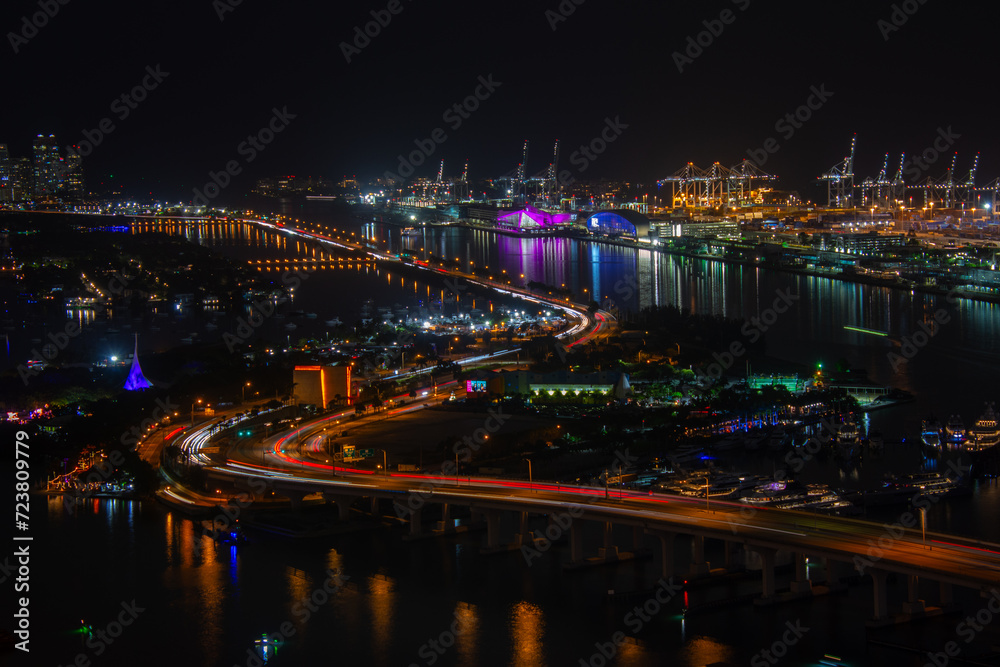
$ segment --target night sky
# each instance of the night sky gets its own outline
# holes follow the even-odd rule
[[[780,147],[763,168],[782,177],[781,186],[816,200],[822,198],[814,179],[845,156],[853,133],[858,133],[858,175],[876,175],[888,151],[892,176],[902,151],[913,154],[932,146],[941,128],[952,128],[960,175],[967,172],[976,151],[981,151],[980,185],[1000,176],[1000,143],[994,130],[996,36],[1000,6],[913,1],[897,4],[881,1],[823,3],[722,0],[695,3],[544,0],[485,3],[407,0],[359,2],[211,2],[51,2],[59,11],[24,43],[22,17],[41,11],[37,0],[7,0],[0,11],[3,107],[0,137],[16,156],[28,156],[33,135],[55,133],[60,144],[77,143],[106,117],[116,126],[84,161],[88,187],[94,190],[111,175],[131,194],[185,200],[231,159],[241,166],[231,192],[246,192],[257,177],[283,174],[374,177],[398,168],[398,157],[440,127],[448,137],[415,175],[432,177],[443,157],[448,175],[457,175],[468,157],[472,179],[502,175],[517,167],[523,140],[530,138],[529,175],[547,167],[555,138],[563,139],[561,166],[581,178],[610,177],[652,183],[687,163],[733,165],[772,136]],[[608,117],[629,126],[583,173],[570,160],[580,144],[599,136]],[[238,145],[270,122],[275,107],[296,116],[250,164]],[[502,84],[454,131],[442,114],[475,91],[480,75]],[[792,136],[775,124],[808,100],[813,86],[833,93]],[[122,120],[125,105],[113,101],[137,86],[156,65],[169,74]],[[731,20],[680,72],[673,53],[681,52],[720,15]],[[372,10],[392,18],[348,63],[342,50],[372,18]],[[931,166],[926,175],[943,176],[951,155]]]

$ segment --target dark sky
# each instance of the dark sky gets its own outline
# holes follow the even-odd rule
[[[858,133],[857,174],[876,175],[887,151],[894,174],[901,152],[918,153],[932,146],[940,128],[953,128],[959,173],[967,172],[976,151],[982,151],[980,183],[1000,177],[1000,144],[995,131],[997,5],[909,0],[905,24],[889,32],[877,22],[892,20],[893,2],[765,2],[758,0],[687,2],[561,0],[575,11],[553,29],[547,11],[559,12],[560,0],[485,2],[398,0],[402,9],[348,64],[340,46],[388,2],[242,2],[219,18],[222,1],[68,2],[14,54],[9,33],[22,31],[22,17],[40,11],[38,1],[7,0],[0,11],[3,106],[0,136],[17,156],[27,156],[35,133],[55,133],[60,144],[75,143],[107,117],[116,125],[84,163],[89,187],[113,174],[132,193],[185,199],[231,159],[241,164],[232,191],[246,191],[256,177],[282,174],[375,176],[398,167],[397,157],[440,126],[448,136],[416,175],[433,176],[442,157],[448,174],[457,174],[468,157],[472,178],[501,175],[517,166],[523,140],[530,139],[529,174],[546,168],[555,138],[563,139],[562,166],[579,178],[614,177],[651,183],[688,163],[733,165],[772,136],[780,147],[763,168],[782,177],[783,186],[816,198],[815,177],[844,157],[853,134]],[[276,106],[297,116],[250,164],[237,148],[244,139],[267,125]],[[441,116],[450,106],[475,92],[479,75],[502,83],[455,132]],[[629,127],[581,174],[572,152],[601,134],[607,118],[618,118]],[[727,9],[732,22],[680,73],[673,57]],[[115,99],[141,83],[149,65],[170,73],[123,121]],[[790,138],[774,124],[808,100],[812,85],[833,94]],[[943,175],[950,156],[929,168],[928,176]]]

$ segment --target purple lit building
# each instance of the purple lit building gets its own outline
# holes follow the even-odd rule
[[[517,232],[548,229],[571,222],[574,218],[573,214],[567,213],[550,213],[528,205],[523,209],[501,214],[497,217],[498,227],[505,230]]]

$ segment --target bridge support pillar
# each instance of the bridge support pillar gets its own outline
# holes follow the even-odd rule
[[[700,577],[707,576],[710,571],[710,565],[705,558],[705,537],[696,535],[692,537],[691,552],[691,558],[690,577]]]
[[[578,520],[570,526],[570,541],[571,563],[579,563],[583,561],[583,529],[582,522]]]
[[[370,500],[371,513],[373,517],[377,518],[380,516],[379,509],[379,499],[373,495]]]
[[[791,592],[795,594],[807,594],[812,592],[812,583],[808,577],[806,558],[805,553],[792,553],[795,566],[795,579],[791,583]]]
[[[328,502],[333,501],[337,507],[339,519],[343,521],[349,520],[350,516],[350,509],[354,498],[349,496],[329,494],[324,492],[323,495],[324,499]]]
[[[441,531],[450,531],[453,527],[450,516],[450,507],[448,503],[441,504],[441,519],[437,525],[437,529]]]
[[[485,515],[487,527],[487,547],[490,549],[497,549],[500,545],[500,515],[499,511],[493,510],[486,510]]]
[[[519,519],[517,535],[515,537],[515,545],[520,547],[520,546],[528,544],[533,546],[534,542],[534,537],[528,526],[529,512],[519,512]]]
[[[940,583],[939,600],[940,605],[943,609],[954,605],[953,589],[952,583],[942,582]]]
[[[422,510],[418,509],[411,512],[409,519],[410,535],[415,536],[420,535],[422,530]]]
[[[926,608],[924,600],[919,599],[919,578],[915,575],[908,575],[907,580],[907,600],[903,605],[903,612],[906,614],[921,614],[925,612]]]
[[[635,526],[633,529],[633,551],[638,552],[642,549],[644,544],[645,532],[643,528],[639,526]]]
[[[675,569],[675,561],[674,546],[676,534],[672,533],[657,532],[661,547],[661,560],[662,578],[668,579],[674,575]]]
[[[776,550],[764,547],[752,547],[753,551],[759,554],[761,561],[762,585],[762,595],[756,602],[763,604],[768,604],[774,600],[776,588],[774,567],[775,567]]]
[[[724,543],[725,567],[727,571],[733,571],[736,566],[736,558],[737,544],[726,539]]]
[[[887,585],[887,572],[882,570],[875,569],[871,569],[870,573],[872,577],[873,583],[874,612],[873,621],[884,621],[888,616]]]
[[[309,494],[305,492],[283,491],[279,491],[279,493],[289,498],[292,509],[300,509],[302,505],[304,497]]]
[[[613,524],[610,522],[605,522],[604,527],[604,546],[599,550],[598,557],[608,561],[618,560],[618,549],[613,542]]]
[[[826,586],[831,589],[841,587],[841,581],[839,573],[839,565],[838,561],[827,558],[822,561],[826,580]]]

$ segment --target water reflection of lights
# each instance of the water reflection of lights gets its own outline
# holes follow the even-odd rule
[[[392,642],[395,627],[393,621],[396,601],[395,584],[394,580],[386,576],[377,574],[368,578],[369,602],[372,620],[371,626],[373,643],[372,652],[375,663],[386,663],[388,658],[387,649]]]
[[[540,666],[545,664],[542,639],[544,634],[545,624],[543,611],[537,606],[528,602],[522,601],[512,608],[509,621],[513,651],[511,664],[516,667],[522,665],[526,667]]]

